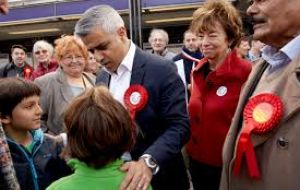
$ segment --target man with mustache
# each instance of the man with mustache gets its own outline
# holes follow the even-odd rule
[[[251,0],[247,12],[253,19],[254,39],[259,40],[266,44],[262,51],[262,56],[263,60],[258,60],[254,66],[241,95],[238,106],[229,131],[223,149],[223,170],[220,190],[296,190],[300,189],[300,180],[298,179],[300,174],[300,143],[299,139],[300,129],[300,42],[300,0]]]
[[[27,57],[26,53],[26,49],[24,46],[20,45],[16,44],[18,45],[13,45],[11,49],[11,55],[12,61],[4,65],[0,66],[0,78],[11,77],[19,77],[24,78],[28,80],[31,78],[31,75],[33,71],[33,68],[27,63],[26,62],[26,57]]]

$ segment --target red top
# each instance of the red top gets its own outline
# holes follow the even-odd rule
[[[191,95],[188,107],[190,116],[191,132],[191,138],[187,145],[188,154],[195,160],[213,166],[222,166],[222,149],[225,138],[230,126],[239,98],[239,96],[242,86],[247,79],[251,71],[251,63],[245,60],[238,58],[236,54],[236,50],[233,50],[226,58],[222,64],[216,70],[209,72],[209,64],[205,58],[199,61],[191,75],[192,82],[191,91]]]
[[[32,80],[36,79],[37,78],[46,74],[47,73],[54,71],[58,68],[58,64],[55,60],[51,60],[48,66],[48,68],[43,67],[42,64],[39,63],[37,66],[37,68],[33,71],[32,76]]]

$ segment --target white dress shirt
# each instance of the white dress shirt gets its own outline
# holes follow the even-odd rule
[[[117,69],[117,71],[113,73],[110,72],[111,76],[110,84],[109,86],[109,90],[114,98],[120,102],[124,105],[124,101],[123,98],[126,90],[129,88],[132,71],[133,61],[136,49],[136,48],[135,44],[131,41],[129,50],[126,55]]]

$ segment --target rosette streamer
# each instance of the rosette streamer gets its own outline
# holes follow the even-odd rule
[[[251,140],[251,134],[262,135],[269,133],[273,129],[278,125],[283,114],[283,104],[279,97],[273,94],[267,93],[263,93],[251,98],[245,107],[243,112],[244,116],[244,120],[245,126],[242,131],[238,141],[237,148],[236,157],[234,165],[233,172],[236,176],[239,174],[242,163],[242,159],[245,154],[246,161],[250,177],[254,179],[260,179],[260,173],[259,168],[257,163],[254,149],[253,144]]]

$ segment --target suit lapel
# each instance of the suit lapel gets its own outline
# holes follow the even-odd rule
[[[283,98],[284,108],[284,115],[283,122],[289,119],[295,113],[299,111],[300,107],[300,82],[298,78],[297,80],[297,76],[300,75],[300,57],[299,55],[298,59],[289,64],[290,68],[286,73],[287,77],[286,85],[281,89],[282,93],[281,97]]]
[[[131,76],[130,85],[135,84],[143,84],[143,82],[145,71],[145,59],[143,59],[144,53],[141,49],[137,47],[136,50],[135,54],[132,68],[132,72]]]
[[[296,77],[296,72],[300,73],[299,64],[300,63],[299,59],[297,60],[292,62],[287,66],[288,68],[284,72],[284,76],[281,81],[282,83],[277,88],[277,92],[274,92],[280,96],[282,101],[283,101],[284,107],[284,112],[283,117],[278,125],[275,129],[268,134],[264,135],[252,135],[252,141],[255,147],[263,143],[271,137],[273,133],[280,129],[282,123],[286,123],[287,120],[300,110],[300,83]]]
[[[110,76],[111,77],[109,73],[103,70],[101,70],[101,72],[97,75],[96,80],[96,85],[104,85],[108,87],[109,87],[110,80]]]
[[[69,102],[73,97],[73,95],[70,88],[71,88],[68,83],[67,80],[66,76],[65,75],[61,69],[58,73],[58,82],[62,84],[60,86],[60,91],[64,100],[67,102]]]
[[[232,123],[238,135],[238,139],[242,131],[244,127],[245,126],[240,126],[245,123],[241,120],[243,120],[243,111],[245,106],[254,90],[256,85],[260,78],[262,73],[261,73],[267,63],[266,62],[262,60],[262,61],[257,62],[253,67],[252,71],[246,83],[240,96],[238,107],[237,107],[235,116],[233,119]],[[259,141],[254,141],[257,142]]]
[[[243,110],[245,106],[246,103],[248,102],[249,98],[253,92],[257,83],[261,76],[261,73],[267,63],[264,62],[266,61],[259,61],[261,62],[257,62],[253,68],[251,73],[248,79],[243,88],[243,90],[240,96],[239,103],[237,108],[237,112],[240,113],[240,117],[235,118],[237,119],[242,119],[243,117]],[[241,129],[241,122],[239,121],[234,122],[237,123],[237,128],[239,132]]]

